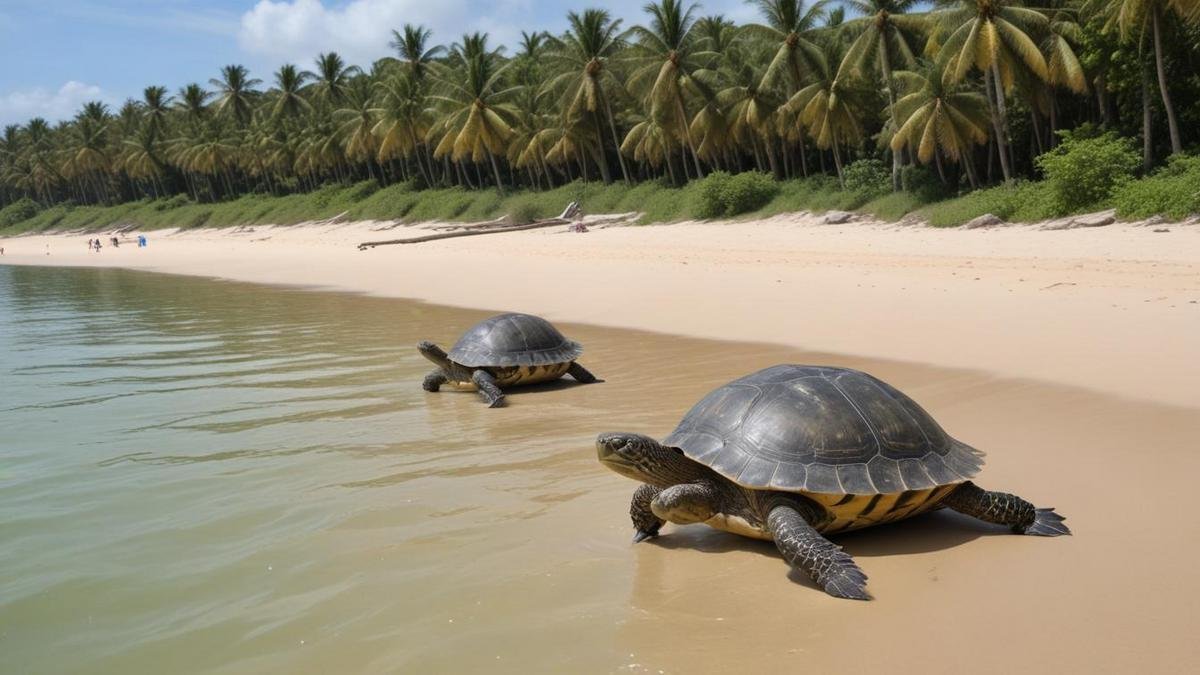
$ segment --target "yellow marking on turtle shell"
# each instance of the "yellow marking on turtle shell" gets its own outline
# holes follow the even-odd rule
[[[570,367],[570,362],[558,364],[551,364],[543,366],[528,366],[492,368],[498,386],[505,387],[540,383],[558,379],[567,373]],[[470,381],[449,381],[444,386],[463,391],[473,391],[477,389],[476,385]]]
[[[533,384],[555,380],[565,375],[570,366],[570,362],[537,366],[524,366],[509,368],[500,368],[494,369],[497,384],[502,387]]]
[[[849,500],[842,494],[802,493],[807,497],[820,504],[833,516],[833,520],[818,528],[822,532],[843,532],[904,519],[936,508],[942,500],[957,484],[953,484],[909,493],[903,492],[875,495],[853,495]],[[909,495],[902,506],[896,505],[905,494]]]

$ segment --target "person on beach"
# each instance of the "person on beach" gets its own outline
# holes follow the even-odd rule
[[[94,240],[90,237],[87,243],[87,247],[89,251],[90,254],[94,248]]]
[[[98,238],[94,240],[94,250],[97,254],[101,251],[102,245],[99,239]]]

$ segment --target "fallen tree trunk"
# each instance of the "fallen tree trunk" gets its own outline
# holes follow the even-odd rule
[[[379,241],[364,242],[357,245],[358,250],[365,250],[378,246],[402,244],[412,244],[451,238],[482,235],[496,233],[520,231],[568,224],[567,219],[555,218],[523,225],[509,226],[499,226],[486,228],[445,232],[410,238]]]

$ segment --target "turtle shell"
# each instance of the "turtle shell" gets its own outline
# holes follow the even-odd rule
[[[465,332],[448,354],[451,361],[469,367],[531,366],[564,363],[575,360],[582,352],[582,347],[579,343],[569,340],[549,322],[537,316],[515,313],[508,313],[492,317],[477,324]]]
[[[895,388],[865,373],[844,368],[791,365],[777,365],[735,380],[711,392],[691,409],[663,444],[681,449],[688,456],[746,488],[836,494],[882,494],[924,489],[963,481],[975,475],[983,464],[983,453],[949,436],[918,404]]]

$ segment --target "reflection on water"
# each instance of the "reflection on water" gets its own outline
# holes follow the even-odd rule
[[[1097,457],[1122,453],[1144,430],[1142,408],[1072,393],[1073,398],[971,374],[587,327],[562,327],[587,346],[586,365],[608,383],[583,387],[566,382],[511,394],[506,409],[488,410],[472,392],[425,394],[418,383],[431,366],[412,347],[420,338],[448,343],[485,313],[404,302],[109,270],[0,267],[0,671],[16,673],[102,672],[704,672],[733,664],[760,669],[837,667],[865,634],[882,645],[876,665],[928,641],[911,640],[912,608],[920,603],[933,634],[968,651],[988,648],[968,636],[993,635],[985,644],[1062,645],[1061,631],[1000,635],[997,626],[1020,628],[1019,615],[1052,616],[1071,604],[1022,579],[1023,564],[1060,583],[1115,557],[1088,550],[1087,519],[1073,543],[1023,541],[941,515],[846,536],[847,550],[861,556],[879,600],[869,605],[832,600],[789,575],[770,545],[696,527],[670,528],[660,542],[631,547],[626,508],[634,485],[597,464],[591,442],[599,431],[622,429],[664,435],[700,395],[730,379],[776,362],[817,362],[871,369],[929,406],[952,432],[981,446],[1010,445],[994,473],[1001,487],[1062,495],[1064,482],[1053,470],[1093,471],[1078,484],[1116,482],[1102,461],[1075,468],[1048,462],[1016,481],[1015,467],[1085,438],[1051,414],[1075,406],[1075,419],[1090,419],[1088,446]],[[987,560],[963,560],[972,550],[992,557],[1014,580],[953,582],[974,570],[988,576]],[[1079,526],[1090,491],[1058,505]],[[1195,436],[1173,413],[1161,413],[1153,427]],[[1121,523],[1122,512],[1090,521],[1148,533],[1146,522]],[[930,556],[956,571],[940,586]],[[982,587],[1004,597],[1001,603],[975,599]],[[1038,432],[1019,435],[1007,418]],[[1111,596],[1075,590],[1072,598]],[[1125,485],[1141,480],[1126,466]]]

